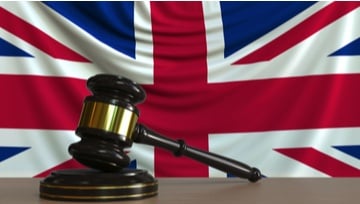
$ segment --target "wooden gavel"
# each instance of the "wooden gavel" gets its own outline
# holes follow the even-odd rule
[[[245,178],[252,182],[256,182],[262,177],[260,171],[243,163],[212,153],[203,151],[186,145],[185,140],[173,140],[163,136],[138,123],[139,111],[135,105],[145,100],[146,96],[145,92],[140,85],[126,78],[119,76],[104,74],[100,74],[92,77],[87,81],[87,86],[93,95],[85,97],[84,103],[79,123],[75,133],[82,139],[80,141],[69,146],[69,153],[79,162],[89,167],[106,172],[115,172],[127,167],[130,163],[130,159],[123,149],[131,147],[133,142],[151,145],[163,148],[173,152],[175,156],[181,156],[183,155],[201,162],[220,170],[241,178]]]

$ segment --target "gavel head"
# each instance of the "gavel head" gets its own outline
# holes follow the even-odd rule
[[[76,160],[85,165],[92,168],[104,171],[117,171],[129,165],[130,159],[124,151],[124,148],[131,147],[133,140],[132,135],[137,122],[139,111],[134,105],[143,101],[146,96],[145,91],[136,83],[126,78],[118,76],[105,74],[99,74],[88,79],[86,87],[94,94],[85,98],[78,126],[75,132],[82,140],[69,146],[69,152]]]

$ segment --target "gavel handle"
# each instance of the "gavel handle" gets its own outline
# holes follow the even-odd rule
[[[175,141],[165,137],[151,130],[140,124],[137,124],[133,135],[134,139],[134,142],[160,147],[168,150],[174,153],[175,156],[181,156],[183,155],[201,162],[219,170],[229,173],[233,175],[241,178],[245,178],[252,182],[255,182],[261,179],[261,175],[260,171],[256,168],[251,167],[243,163],[212,153],[203,151],[186,145],[183,140],[179,140]]]

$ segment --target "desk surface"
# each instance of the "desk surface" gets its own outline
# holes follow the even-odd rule
[[[94,203],[104,203],[111,204],[115,203],[134,204],[184,204],[188,203],[201,204],[228,204],[235,203],[252,204],[256,203],[297,204],[311,203],[320,204],[358,203],[360,191],[360,178],[343,178],[339,179],[317,178],[279,178],[263,179],[256,183],[250,183],[245,180],[235,178],[229,179],[222,179],[218,178],[214,179],[196,178],[159,178],[159,195],[154,197],[141,200],[131,201],[93,202]],[[23,178],[0,178],[0,203],[23,204],[57,204],[61,203],[72,204],[80,204],[84,202],[63,202],[46,200],[39,198],[39,179]]]

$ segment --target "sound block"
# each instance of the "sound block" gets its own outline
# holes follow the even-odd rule
[[[119,172],[102,172],[90,169],[74,169],[69,170],[61,170],[52,172],[51,175],[40,181],[40,197],[46,199],[66,201],[103,201],[126,200],[130,200],[141,199],[157,195],[158,185],[157,180],[152,177],[147,171],[138,169],[124,169]]]

